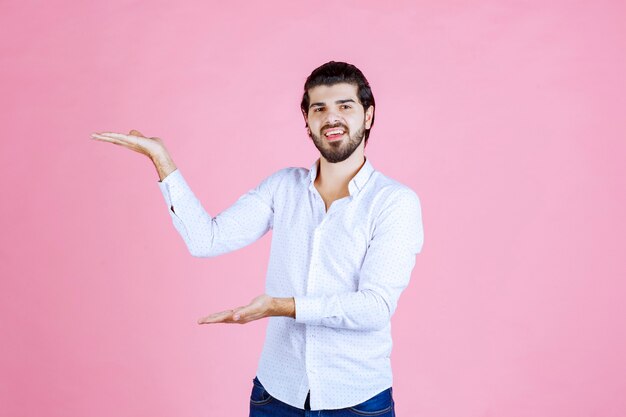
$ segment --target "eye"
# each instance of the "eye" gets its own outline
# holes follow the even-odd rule
[[[317,107],[312,111],[317,112],[321,111],[325,108],[321,107]]]
[[[350,109],[351,107],[351,106],[347,104],[343,104],[341,107],[345,109]]]

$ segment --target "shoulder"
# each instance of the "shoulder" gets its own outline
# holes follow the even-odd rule
[[[300,183],[308,177],[309,170],[301,167],[286,167],[274,171],[263,179],[262,184],[270,188],[271,190],[276,191],[284,187],[292,188],[296,185]]]
[[[285,178],[300,179],[298,178],[307,177],[309,173],[308,169],[300,167],[286,167],[281,169],[280,169],[272,174],[278,177]]]
[[[377,200],[383,202],[382,206],[386,208],[391,208],[400,206],[409,208],[410,209],[420,211],[420,199],[416,191],[409,186],[378,171],[375,171],[372,178],[373,182],[372,192],[376,195]]]
[[[419,196],[411,187],[401,182],[386,176],[378,172],[375,178],[376,199],[379,203],[377,207],[374,225],[374,234],[379,236],[383,234],[388,236],[398,242],[402,242],[411,249],[412,253],[419,253],[423,245],[424,235],[422,220],[422,210]]]
[[[292,178],[296,178],[302,175],[299,171],[308,171],[303,168],[287,167],[276,170],[272,172],[264,178],[264,181],[270,181],[274,182]]]

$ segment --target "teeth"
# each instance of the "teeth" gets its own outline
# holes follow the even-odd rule
[[[342,134],[344,133],[343,130],[331,130],[333,131],[328,131],[324,134],[327,136],[335,134]]]

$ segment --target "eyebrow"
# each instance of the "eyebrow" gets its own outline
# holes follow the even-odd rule
[[[335,104],[341,104],[349,102],[356,103],[353,99],[342,99],[344,100],[339,100],[335,101]],[[316,106],[323,106],[326,104],[322,102],[316,102],[318,103],[313,103],[309,105],[309,109]]]

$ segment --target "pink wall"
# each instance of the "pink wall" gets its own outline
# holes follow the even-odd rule
[[[0,261],[0,416],[247,416],[248,399],[267,324],[198,326],[198,317],[246,303],[262,292],[271,236],[239,251],[214,259],[193,259],[174,229],[157,186],[157,173],[145,157],[117,146],[91,140],[90,132],[138,130],[164,139],[175,160],[209,212],[216,214],[274,170],[287,166],[310,166],[318,154],[306,135],[298,108],[303,81],[313,68],[331,59],[344,60],[359,65],[371,82],[379,108],[366,153],[378,170],[415,188],[423,202],[425,245],[394,319],[394,389],[398,416],[463,417],[531,416],[614,417],[626,415],[625,263],[617,257],[624,250],[626,195],[626,81],[626,7],[619,1],[341,2],[149,2],[7,1],[0,3],[0,93],[2,203]]]

